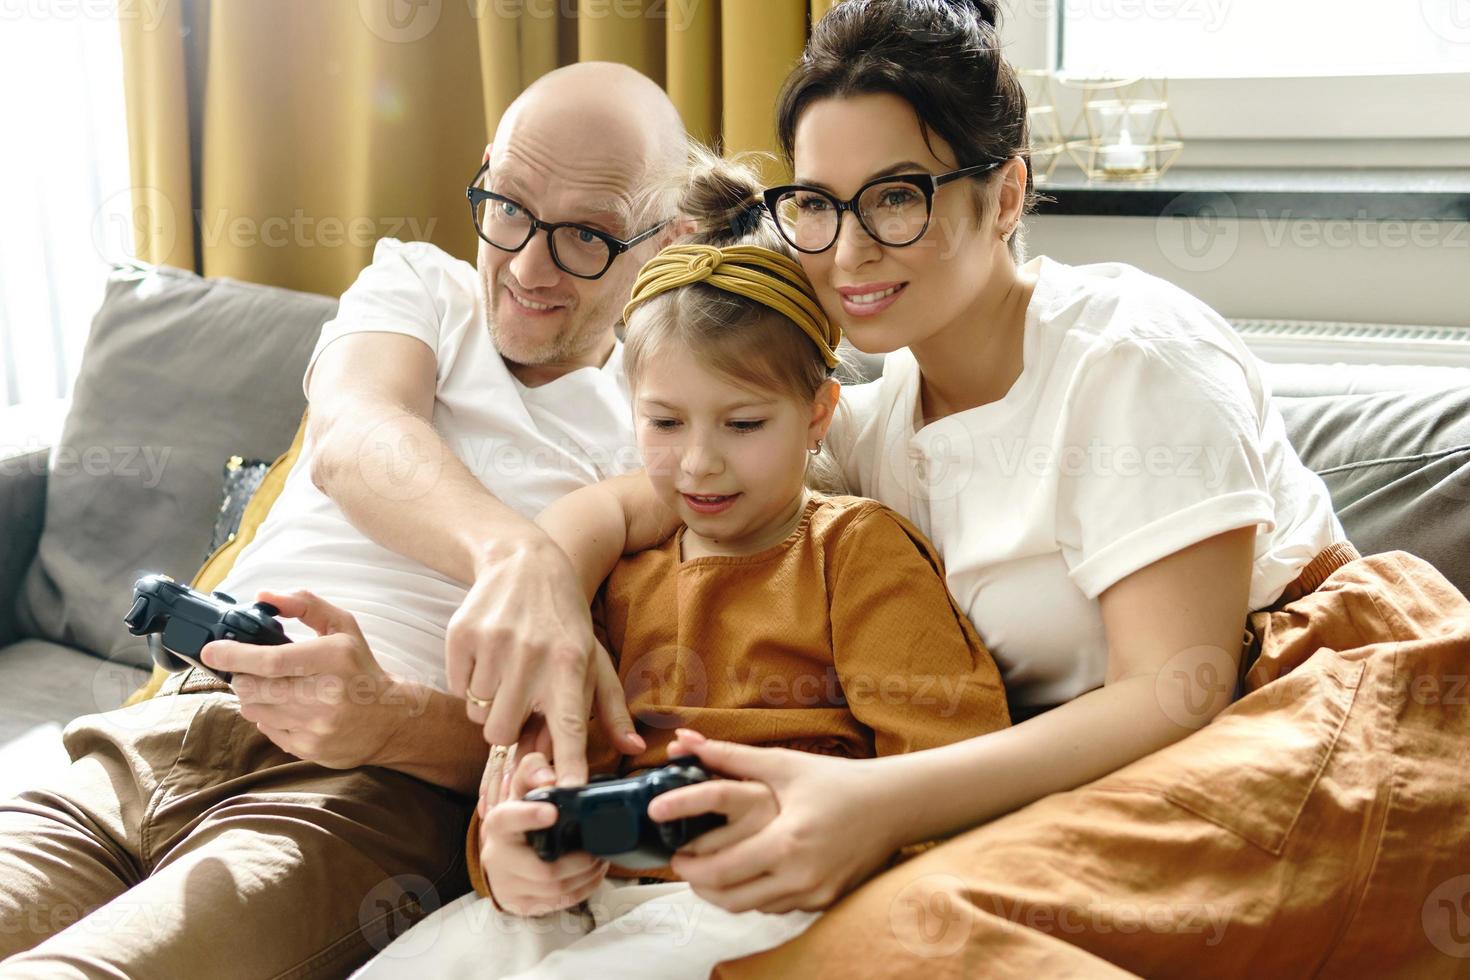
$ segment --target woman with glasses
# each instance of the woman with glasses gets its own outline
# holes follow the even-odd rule
[[[1017,726],[893,760],[824,758],[680,735],[669,752],[698,754],[709,769],[772,787],[780,812],[736,846],[675,856],[672,868],[703,897],[731,911],[832,908],[802,935],[774,950],[717,968],[723,980],[773,976],[1291,976],[1361,969],[1398,975],[1453,975],[1470,951],[1463,913],[1469,891],[1470,799],[1453,759],[1470,747],[1470,719],[1446,699],[1414,698],[1413,683],[1448,689],[1470,661],[1470,603],[1428,563],[1400,551],[1360,558],[1334,514],[1325,484],[1298,459],[1252,356],[1220,315],[1173,285],[1118,262],[1073,267],[1042,257],[1025,262],[1019,223],[1032,201],[1024,95],[996,34],[997,0],[847,0],[822,19],[778,103],[778,132],[796,180],[766,192],[765,203],[831,316],[858,349],[887,355],[882,380],[848,389],[828,443],[853,492],[878,498],[930,534],[944,557],[948,584],[1002,668]],[[624,531],[658,507],[629,478],[578,491],[581,577],[595,581],[622,550],[649,546]],[[898,847],[939,844],[872,878]],[[719,807],[706,788],[666,816]],[[897,676],[908,654],[892,651]]]

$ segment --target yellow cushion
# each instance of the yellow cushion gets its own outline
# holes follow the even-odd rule
[[[308,414],[304,412],[291,446],[269,467],[258,488],[243,512],[240,525],[235,534],[208,557],[192,581],[193,587],[205,592],[214,590],[231,570],[241,551],[250,544],[280,494],[288,474],[299,456],[306,428]],[[125,707],[154,697],[170,673],[155,665],[151,678],[124,702]]]

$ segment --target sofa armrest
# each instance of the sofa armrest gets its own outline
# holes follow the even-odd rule
[[[30,448],[7,454],[0,450],[0,648],[16,639],[16,601],[23,578],[34,557],[44,521],[49,448]]]

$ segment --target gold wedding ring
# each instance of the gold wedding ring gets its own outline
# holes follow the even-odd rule
[[[471,703],[484,708],[490,708],[493,702],[493,696],[488,699],[482,699],[474,695],[467,690],[466,695],[466,700]]]

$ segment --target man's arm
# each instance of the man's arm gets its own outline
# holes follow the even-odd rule
[[[349,521],[370,539],[469,586],[485,566],[519,551],[552,548],[552,543],[532,522],[495,498],[457,457],[432,424],[437,366],[434,352],[420,340],[401,334],[377,332],[347,335],[333,342],[318,356],[309,381],[308,437],[315,447],[310,462],[313,482],[340,507]]]
[[[586,722],[590,697],[597,700],[600,721],[623,751],[640,751],[619,685],[609,688],[607,672],[591,664],[593,637],[587,605],[566,555],[539,527],[494,497],[450,448],[432,424],[438,363],[430,346],[415,338],[382,331],[341,336],[319,354],[308,379],[312,482],[336,502],[350,522],[370,539],[469,586],[467,597],[449,624],[445,652],[449,692],[459,698],[469,691],[494,700],[493,708],[459,702],[461,710],[480,730],[484,743],[514,744],[535,709],[545,716],[559,773],[569,783],[585,782]],[[406,744],[414,755],[395,766],[460,767],[464,758],[447,759],[444,738],[454,745],[454,733],[420,723]]]
[[[472,798],[476,796],[490,748],[482,736],[481,726],[465,717],[464,701],[416,682],[399,679],[390,694],[408,706],[402,725],[389,743],[390,754],[378,763]]]

